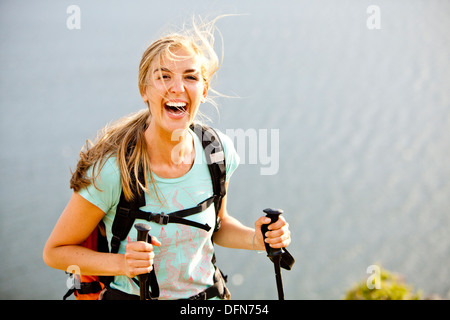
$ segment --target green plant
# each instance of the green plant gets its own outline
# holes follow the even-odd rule
[[[403,277],[380,268],[379,278],[380,282],[380,286],[378,288],[368,285],[368,281],[363,281],[357,284],[346,292],[344,299],[347,300],[417,300],[421,299],[421,295],[420,291],[414,292],[413,287],[409,285],[405,284]]]

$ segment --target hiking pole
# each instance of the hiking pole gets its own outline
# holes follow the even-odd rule
[[[269,258],[274,264],[275,275],[278,294],[278,300],[284,300],[284,294],[281,273],[281,267],[280,269],[281,261],[282,253],[283,253],[282,249],[272,248],[269,244],[265,243],[267,253]],[[266,213],[266,216],[270,218],[271,222],[267,224],[261,226],[261,231],[265,239],[265,234],[268,230],[268,225],[277,221],[279,217],[284,211],[280,209],[272,209],[268,208],[262,211]]]
[[[148,234],[151,228],[148,224],[139,223],[134,225],[134,226],[137,230],[137,241],[151,242],[151,238]],[[140,300],[145,300],[149,299],[148,282],[149,278],[149,274],[148,273],[139,275],[138,276],[140,291]]]

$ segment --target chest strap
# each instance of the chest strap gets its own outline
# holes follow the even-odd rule
[[[113,234],[114,235],[111,240],[111,252],[117,253],[120,245],[120,242],[125,239],[128,233],[127,230],[130,230],[131,226],[128,226],[129,223],[133,224],[135,219],[140,219],[157,223],[161,225],[166,225],[169,223],[175,223],[187,225],[209,231],[212,229],[208,224],[203,224],[184,218],[191,215],[199,213],[205,210],[214,203],[216,196],[212,196],[198,204],[197,206],[167,214],[163,213],[157,213],[147,212],[134,208],[130,208],[118,207],[112,228]]]

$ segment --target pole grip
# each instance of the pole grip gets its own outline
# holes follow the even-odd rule
[[[266,213],[266,217],[268,217],[272,220],[269,224],[265,224],[261,226],[261,231],[263,235],[264,239],[266,239],[265,233],[268,231],[268,225],[273,223],[277,221],[279,218],[279,216],[283,213],[283,209],[276,209],[268,208],[263,210],[264,213]],[[271,248],[269,244],[265,243],[266,250],[268,254],[269,257],[273,257],[273,256],[282,254],[282,250],[278,248]]]
[[[151,235],[150,237],[149,232],[152,228],[148,225],[143,223],[139,223],[134,225],[137,231],[137,241],[151,242]],[[147,274],[140,274],[142,275],[138,275],[139,284],[140,288],[140,300],[145,300],[149,299],[148,287],[148,283],[149,275]]]
[[[137,231],[137,241],[151,242],[148,234],[151,229],[152,228],[148,225],[143,223],[134,224]]]
[[[276,222],[281,214],[283,214],[284,211],[281,209],[275,209],[268,208],[263,210],[263,212],[267,214],[265,215],[270,218],[272,223]]]

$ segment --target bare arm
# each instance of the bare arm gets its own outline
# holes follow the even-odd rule
[[[229,215],[226,208],[227,196],[223,198],[221,209],[218,216],[221,218],[221,227],[214,235],[214,242],[221,246],[232,248],[252,250],[265,250],[264,241],[261,231],[261,225],[270,223],[270,219],[262,215],[255,223],[255,228],[252,228],[245,226],[235,218]],[[279,220],[269,226],[269,230],[266,235],[267,237],[266,242],[270,244],[271,247],[280,248],[288,246],[291,241],[288,226],[282,215]],[[225,187],[228,189],[228,182]]]
[[[138,274],[149,272],[151,269],[152,260],[154,255],[152,245],[142,242],[135,242],[127,244],[127,250],[126,254],[115,254],[98,252],[79,246],[91,233],[98,224],[104,215],[103,211],[76,193],[74,193],[59,219],[46,244],[44,249],[43,256],[45,263],[51,267],[58,269],[65,270],[71,265],[76,265],[80,268],[81,274],[88,275],[126,275],[132,277]],[[159,246],[159,241],[154,243]]]

